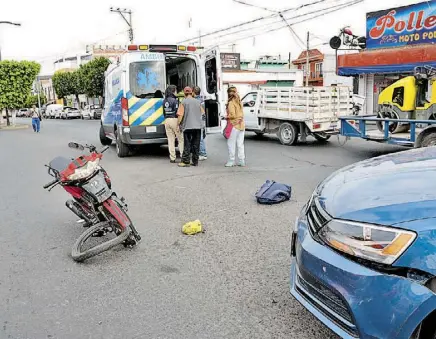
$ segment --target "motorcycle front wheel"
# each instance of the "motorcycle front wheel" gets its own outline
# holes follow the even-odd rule
[[[105,221],[106,222],[101,222],[87,229],[77,240],[72,249],[72,258],[77,262],[82,262],[85,260],[102,253],[110,249],[123,243],[130,235],[131,230],[128,226],[123,230],[120,229],[118,225]],[[94,247],[89,244],[95,243]]]

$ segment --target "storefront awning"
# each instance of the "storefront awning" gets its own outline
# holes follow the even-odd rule
[[[415,67],[427,65],[436,67],[436,45],[420,45],[422,46],[385,49],[380,50],[366,51],[354,54],[342,55],[338,57],[338,74],[344,76],[349,76],[363,74],[378,74],[401,73],[409,73],[413,72]]]

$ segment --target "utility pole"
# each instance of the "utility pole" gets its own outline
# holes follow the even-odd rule
[[[41,87],[40,85],[40,81],[38,77],[37,78],[37,82],[36,84],[37,88],[38,104],[38,111],[41,115],[41,108],[40,91]]]
[[[124,8],[125,9],[111,7],[110,10],[112,12],[116,12],[120,14],[129,27],[129,39],[131,44],[132,44],[134,39],[132,21],[132,11],[128,9]],[[128,21],[125,15],[126,14],[128,14],[129,17]]]
[[[310,49],[309,44],[310,38],[310,34],[311,33],[307,32],[307,42],[306,59],[306,87],[310,86],[309,85],[310,66],[309,59],[309,53]]]
[[[21,24],[19,23],[8,21],[0,21],[0,24],[6,24],[16,26],[21,26]],[[1,45],[0,48],[0,61],[2,60],[1,49]]]

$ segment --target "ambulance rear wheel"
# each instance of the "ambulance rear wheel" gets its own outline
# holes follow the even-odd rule
[[[101,125],[99,135],[100,141],[103,146],[110,146],[112,144],[112,140],[111,139],[106,137],[103,127]]]
[[[129,146],[124,143],[121,140],[118,136],[118,132],[119,131],[115,130],[116,144],[116,150],[118,157],[123,158],[123,157],[127,157],[129,155],[130,151]]]
[[[283,145],[287,145],[287,146],[296,144],[298,140],[298,129],[294,124],[286,122],[283,122],[280,126],[277,135],[280,141]]]

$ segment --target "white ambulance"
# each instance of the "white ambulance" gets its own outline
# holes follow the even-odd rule
[[[164,126],[163,101],[163,95],[168,85],[175,85],[180,92],[187,86],[193,87],[198,85],[202,91],[201,95],[205,104],[207,133],[220,132],[220,120],[225,108],[223,92],[220,54],[217,47],[199,52],[195,46],[165,45],[129,45],[125,53],[121,55],[117,61],[110,65],[105,75],[105,104],[101,119],[100,140],[103,145],[109,145],[115,140],[118,157],[127,157],[136,146],[151,144],[166,144],[167,140]]]

